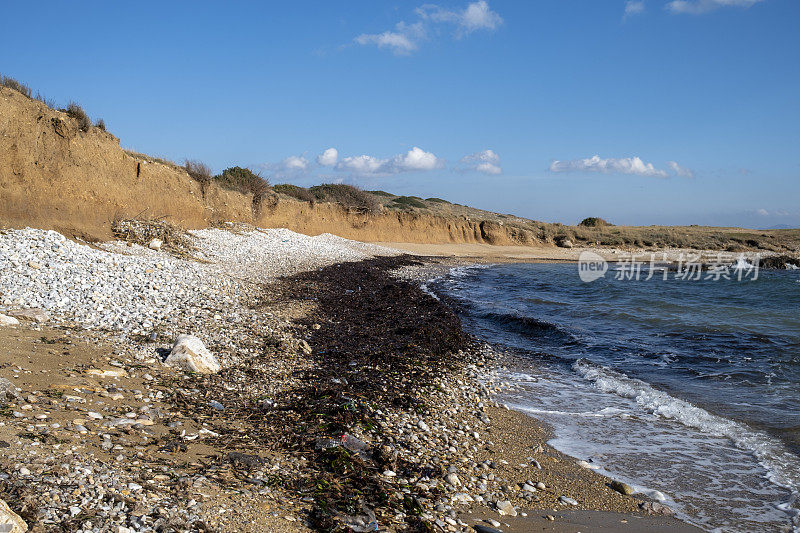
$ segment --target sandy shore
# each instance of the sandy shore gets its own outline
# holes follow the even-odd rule
[[[598,254],[609,262],[624,261],[635,255],[638,261],[649,262],[652,256],[653,260],[677,263],[690,260],[708,264],[712,264],[721,259],[734,263],[740,254],[747,258],[766,257],[775,254],[771,252],[744,252],[743,254],[716,250],[704,250],[673,248],[669,249],[641,248],[585,247],[564,248],[555,246],[517,246],[495,245],[475,243],[469,244],[426,244],[395,242],[373,243],[378,244],[419,256],[448,258],[477,263],[530,262],[577,262],[583,252],[589,251]]]
[[[683,525],[669,517],[653,516],[652,502],[612,490],[608,480],[547,446],[548,431],[534,420],[496,405],[494,387],[483,384],[497,357],[466,337],[451,310],[412,284],[387,275],[398,267],[421,273],[430,267],[392,256],[392,251],[330,237],[310,238],[286,232],[262,232],[241,228],[229,234],[215,229],[196,241],[202,261],[132,245],[82,246],[35,232],[0,235],[0,313],[14,314],[38,304],[45,313],[23,313],[19,324],[0,327],[4,358],[0,370],[4,385],[0,416],[0,468],[0,495],[32,531],[148,531],[164,528],[180,531],[296,531],[377,525],[383,530],[469,531],[474,525],[496,526],[505,531],[529,531],[541,525],[562,532],[586,523],[603,531],[683,531]],[[178,333],[196,333],[223,367],[217,374],[195,374],[163,363]]]

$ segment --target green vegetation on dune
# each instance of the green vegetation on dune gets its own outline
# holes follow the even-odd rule
[[[313,204],[317,198],[306,188],[290,184],[278,184],[272,187],[275,192],[289,196],[301,201],[305,201]]]
[[[221,186],[228,189],[244,193],[251,193],[257,198],[263,197],[270,189],[268,180],[247,168],[237,167],[231,167],[224,170],[221,174],[214,177],[215,182]]]
[[[400,196],[393,199],[391,204],[389,204],[389,207],[411,207],[423,209],[428,207],[427,205],[421,198],[413,196]]]
[[[589,217],[582,220],[578,225],[585,227],[603,227],[611,225],[608,222],[601,218],[595,217]]]
[[[381,205],[374,195],[353,186],[344,184],[322,184],[308,189],[317,200],[321,201],[337,203],[349,209],[367,213],[379,213]]]

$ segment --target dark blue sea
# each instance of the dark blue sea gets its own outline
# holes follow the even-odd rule
[[[575,264],[506,264],[484,267],[460,267],[430,285],[437,293],[451,297],[467,329],[499,349],[513,352],[515,363],[496,377],[515,385],[502,399],[511,406],[551,425],[556,436],[550,443],[562,451],[590,463],[601,472],[627,482],[676,509],[682,518],[711,531],[788,531],[797,530],[797,500],[800,483],[800,271],[759,271],[757,278],[681,280],[657,275],[648,280],[615,279],[613,273],[590,283],[582,282]]]

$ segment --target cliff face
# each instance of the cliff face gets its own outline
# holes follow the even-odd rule
[[[336,205],[323,203],[313,205],[288,198],[275,196],[264,201],[260,209],[254,210],[252,197],[211,185],[204,190],[179,167],[147,157],[127,153],[119,146],[119,139],[97,127],[83,133],[71,117],[4,87],[0,87],[0,225],[15,227],[30,226],[51,229],[88,238],[104,239],[110,237],[110,223],[115,218],[140,216],[163,217],[176,224],[192,229],[223,221],[245,222],[263,227],[283,227],[310,235],[326,232],[357,240],[427,243],[533,244],[532,234],[494,222],[391,211],[373,215],[350,212]]]

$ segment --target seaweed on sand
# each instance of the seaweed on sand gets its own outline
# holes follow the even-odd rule
[[[441,476],[441,467],[399,459],[379,421],[381,411],[398,410],[410,413],[424,409],[426,395],[438,377],[465,364],[463,350],[473,345],[471,338],[462,331],[458,318],[447,306],[419,289],[415,284],[391,277],[390,270],[419,262],[407,256],[338,264],[316,271],[303,273],[283,280],[280,298],[314,300],[314,310],[296,322],[298,336],[305,336],[312,349],[292,388],[266,404],[257,391],[259,383],[267,383],[273,378],[257,358],[213,376],[193,376],[194,383],[183,381],[182,388],[198,387],[204,393],[188,398],[176,393],[173,399],[187,411],[193,409],[221,435],[214,440],[226,450],[274,451],[308,459],[296,473],[287,473],[280,485],[313,503],[309,518],[315,529],[330,531],[341,529],[351,520],[364,521],[373,515],[378,524],[392,524],[397,513],[403,512],[407,529],[426,530],[429,526],[418,518],[424,498],[435,498],[438,490],[434,487],[425,492],[412,485],[408,494],[397,492],[381,474],[389,468],[401,477]],[[371,444],[362,451],[342,445],[319,446],[319,441],[328,442],[358,431],[370,434]],[[210,398],[226,405],[224,414],[207,407]],[[269,353],[275,346],[265,345],[264,361],[270,357],[288,357],[288,353]],[[251,388],[229,386],[234,381],[251,383]],[[247,479],[247,472],[240,472],[240,479]]]

